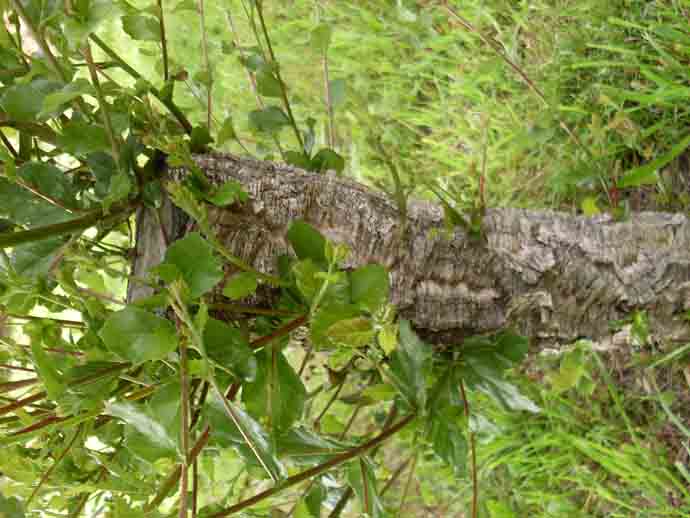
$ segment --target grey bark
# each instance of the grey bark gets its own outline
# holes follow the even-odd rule
[[[442,209],[429,202],[409,200],[404,233],[396,204],[384,195],[356,183],[327,174],[308,173],[292,167],[222,155],[205,155],[194,158],[214,184],[230,178],[240,181],[252,200],[228,210],[213,208],[210,213],[218,234],[231,251],[265,272],[274,272],[276,255],[290,251],[285,236],[291,221],[302,218],[333,241],[347,243],[351,250],[348,268],[374,262],[382,264],[390,270],[392,301],[426,339],[450,345],[460,342],[465,336],[512,327],[542,345],[568,342],[583,336],[600,341],[612,338],[611,323],[629,317],[634,310],[645,310],[657,337],[672,342],[690,339],[685,313],[690,307],[690,222],[683,214],[637,213],[629,221],[615,221],[608,215],[587,217],[555,212],[513,209],[488,209],[482,223],[482,239],[473,239],[461,228],[445,230]],[[134,274],[140,276],[163,257],[165,245],[160,226],[150,212],[140,213]],[[185,233],[168,201],[162,210],[165,233],[174,238]],[[129,296],[135,298],[147,293],[145,288],[133,286]],[[170,169],[171,182],[179,180],[186,172]]]

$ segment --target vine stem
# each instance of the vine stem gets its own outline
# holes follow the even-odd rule
[[[114,205],[108,214],[104,209],[98,209],[88,212],[84,216],[64,222],[53,224],[18,232],[8,232],[0,234],[0,248],[13,247],[24,243],[57,237],[62,235],[84,230],[100,222],[104,222],[113,220],[132,211],[139,204],[131,202]]]
[[[391,427],[384,430],[377,436],[357,447],[335,456],[331,459],[319,465],[287,478],[281,483],[234,505],[210,516],[209,518],[219,518],[231,515],[257,503],[286,489],[307,480],[343,463],[358,457],[364,453],[380,444],[395,434],[416,418],[416,413],[411,413]]]
[[[477,518],[478,508],[478,483],[477,474],[476,451],[474,432],[470,430],[469,433],[469,438],[471,453],[471,463],[473,491],[472,508],[472,518]],[[465,414],[469,423],[470,410],[469,403],[466,394],[463,381],[460,379],[459,388],[463,401]]]
[[[189,463],[188,455],[190,439],[189,420],[190,422],[190,411],[189,406],[190,402],[189,387],[188,364],[187,346],[186,339],[183,338],[180,342],[180,371],[181,393],[181,409],[180,428],[181,444],[183,459],[181,467],[180,490],[180,501],[179,518],[186,518],[188,515],[188,487]],[[178,331],[181,326],[180,320],[178,318]]]
[[[287,88],[282,78],[268,32],[263,13],[263,0],[257,0],[255,4],[264,37],[266,41],[269,55],[271,63],[274,67],[275,74],[280,86],[282,100],[287,112],[289,119],[302,153],[307,156],[303,140],[295,119],[287,94]]]

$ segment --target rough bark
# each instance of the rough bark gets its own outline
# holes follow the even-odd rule
[[[352,181],[266,162],[257,162],[228,155],[204,155],[195,158],[212,182],[220,183],[231,177],[241,182],[252,201],[230,210],[211,209],[217,231],[228,248],[263,271],[274,272],[276,255],[290,251],[285,238],[290,221],[304,219],[333,241],[347,243],[352,250],[348,267],[378,261],[390,270],[392,301],[426,338],[438,343],[457,344],[466,335],[489,332],[510,326],[541,344],[569,342],[582,336],[602,341],[611,338],[611,322],[627,318],[635,310],[645,310],[657,336],[673,342],[690,338],[685,313],[690,307],[690,221],[682,214],[640,212],[627,221],[617,222],[607,215],[584,217],[549,211],[489,209],[482,223],[482,239],[473,239],[461,228],[445,230],[442,209],[432,203],[410,200],[404,233],[397,207],[391,199]],[[141,275],[160,260],[166,248],[159,224],[147,213],[140,214],[135,275]],[[168,236],[179,237],[181,230],[174,225],[176,209],[164,206],[163,219]],[[179,180],[185,171],[170,169],[171,181]],[[136,287],[130,296],[139,297],[147,291]]]

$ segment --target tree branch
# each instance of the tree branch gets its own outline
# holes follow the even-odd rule
[[[457,344],[466,336],[512,327],[542,345],[571,341],[581,336],[601,340],[613,338],[609,323],[627,318],[634,310],[646,310],[656,336],[673,341],[690,339],[684,313],[690,308],[690,221],[683,214],[639,213],[620,223],[608,215],[587,217],[555,212],[514,209],[488,209],[482,223],[482,239],[473,239],[461,228],[445,230],[442,209],[432,203],[410,200],[403,234],[397,203],[365,186],[327,174],[308,173],[292,167],[237,158],[230,155],[205,155],[194,158],[213,183],[220,184],[231,178],[240,181],[252,200],[232,209],[209,208],[210,218],[226,248],[263,272],[276,273],[275,256],[289,250],[285,235],[292,220],[302,219],[319,229],[330,240],[347,243],[352,250],[347,266],[354,267],[372,262],[382,263],[391,273],[391,300],[425,338],[436,343]],[[160,261],[165,251],[159,229],[146,233],[146,213],[140,217],[135,276],[142,276],[146,269]],[[175,181],[187,174],[182,169],[171,169],[168,176]],[[168,206],[167,224],[173,224],[175,209]],[[181,228],[171,227],[168,235],[180,237]]]

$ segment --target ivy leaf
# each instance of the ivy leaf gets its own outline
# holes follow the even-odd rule
[[[325,253],[325,249],[326,241],[319,231],[302,220],[296,220],[291,223],[287,233],[287,238],[296,254],[300,260],[311,259],[316,265],[325,267],[328,263]]]
[[[426,378],[430,367],[431,353],[431,346],[421,341],[413,331],[408,320],[400,319],[398,348],[392,354],[389,372],[392,382],[413,408],[422,409],[426,408],[427,392]]]
[[[311,160],[310,166],[310,170],[318,172],[324,172],[328,170],[335,170],[338,174],[343,172],[345,165],[345,161],[343,157],[330,148],[323,148],[317,152]]]
[[[104,128],[100,126],[79,121],[72,121],[63,127],[63,132],[57,136],[57,147],[62,149],[65,152],[77,155],[84,155],[98,151],[110,150],[110,143]]]
[[[160,360],[177,347],[177,337],[175,329],[171,322],[145,310],[134,306],[127,306],[126,308],[110,315],[100,331],[99,335],[108,349],[124,359],[136,364],[148,361]]]
[[[249,382],[255,378],[257,369],[255,356],[243,334],[239,329],[214,318],[209,318],[204,329],[203,335],[206,352],[210,358],[229,371],[237,378]]]
[[[350,275],[350,285],[352,301],[360,307],[368,311],[373,314],[383,306],[388,303],[390,289],[388,272],[384,267],[378,264],[371,264],[359,268],[353,271]]]
[[[222,207],[228,206],[238,202],[243,203],[249,199],[248,195],[240,183],[235,180],[229,180],[216,189],[213,193],[206,196],[207,200],[217,206]]]
[[[258,282],[255,274],[251,272],[240,272],[229,278],[223,290],[223,295],[233,300],[241,299],[249,296],[255,293],[258,285]]]
[[[126,15],[121,18],[124,31],[134,40],[152,41],[159,42],[161,39],[160,26],[159,21],[152,17],[139,15]]]
[[[241,432],[234,420],[228,415],[226,409],[215,392],[208,400],[205,409],[205,414],[213,430],[212,440],[223,447],[234,447],[248,464],[254,466],[261,466],[268,470],[274,480],[279,480],[285,477],[287,472],[276,456],[268,440],[268,436],[259,423],[233,403],[229,401],[225,402],[232,410],[243,432]],[[247,444],[245,436],[252,442],[252,449]]]
[[[173,265],[177,268],[188,287],[192,298],[197,298],[212,289],[223,278],[222,265],[213,253],[213,247],[196,231],[175,242],[167,249],[163,265]]]
[[[271,426],[276,430],[287,430],[297,420],[301,417],[306,399],[306,390],[301,379],[296,373],[281,352],[275,351],[271,348],[265,348],[256,355],[257,361],[257,374],[253,382],[244,385],[242,393],[243,400],[249,412],[255,416],[267,416],[270,420]]]
[[[263,109],[251,111],[248,116],[250,129],[256,132],[273,134],[278,132],[285,126],[289,125],[289,119],[283,110],[276,106],[269,106]]]
[[[278,98],[282,97],[282,89],[280,81],[268,67],[263,67],[263,69],[256,75],[257,87],[259,94],[265,97],[271,97]]]

